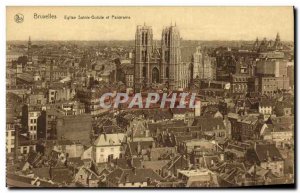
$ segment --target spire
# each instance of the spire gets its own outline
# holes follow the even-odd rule
[[[276,41],[280,41],[280,36],[278,32],[277,31],[276,40]]]
[[[31,37],[29,36],[28,44],[31,45]]]

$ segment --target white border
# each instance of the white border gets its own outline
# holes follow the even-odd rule
[[[63,0],[53,0],[49,1],[31,0],[26,1],[18,0],[2,0],[0,3],[0,35],[1,41],[0,46],[0,73],[1,71],[0,80],[0,109],[1,117],[0,115],[1,132],[0,139],[1,143],[0,156],[0,192],[2,193],[12,191],[7,189],[5,186],[6,171],[5,166],[5,131],[6,127],[5,123],[6,119],[5,96],[5,71],[6,61],[5,63],[6,53],[6,6],[56,6],[54,5],[63,6],[118,6],[128,6],[132,5],[152,6],[158,5],[163,6],[189,6],[193,5],[202,6],[287,6],[294,5],[296,9],[300,7],[299,1],[293,0],[287,0],[283,1],[275,0],[271,1],[251,0],[245,0],[241,1],[237,0],[224,1],[218,0],[210,0],[202,2],[199,2],[195,0],[156,0],[147,1],[143,0],[112,0],[101,2],[90,0],[76,0],[71,1]],[[219,190],[192,190],[195,191],[202,191],[206,192],[211,191],[221,192],[226,191],[232,191],[232,189],[223,189]],[[112,191],[122,191],[113,189],[107,190],[102,190],[92,189],[91,191],[111,192]],[[271,192],[274,190],[263,190],[247,189],[250,191],[258,191]],[[71,190],[62,190],[68,192],[79,191],[87,191],[85,190],[77,190],[73,189]],[[56,192],[61,190],[55,189],[47,190],[47,192]],[[299,138],[297,144],[297,155],[299,155]],[[25,189],[21,192],[32,192],[33,190],[29,189]],[[299,25],[299,21],[297,18],[295,27]],[[142,190],[144,191],[153,192],[158,190]],[[297,165],[297,173],[299,173],[299,165]],[[297,92],[299,89],[299,84],[297,84]],[[298,46],[299,40],[298,38],[296,43]],[[299,54],[299,48],[297,51],[297,57]],[[296,73],[299,74],[299,66]],[[299,102],[297,103],[297,110],[299,106]],[[35,190],[35,192],[39,192],[42,190]],[[234,190],[240,192],[244,190]],[[299,116],[297,113],[297,120]],[[281,191],[287,191],[286,189]],[[170,191],[177,190],[175,189]],[[299,16],[299,9],[298,13]]]

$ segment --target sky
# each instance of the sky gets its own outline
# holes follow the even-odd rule
[[[6,28],[7,40],[27,40],[30,35],[32,40],[39,40],[134,40],[137,25],[147,25],[152,26],[154,39],[161,39],[162,30],[165,26],[176,25],[179,29],[182,39],[187,40],[255,40],[257,36],[259,38],[275,39],[277,33],[279,33],[282,40],[290,41],[294,41],[294,24],[293,7],[7,7],[6,14]],[[43,15],[51,14],[56,15],[56,19],[34,19],[34,14]],[[79,15],[84,16],[109,16],[109,19],[78,19]],[[22,14],[25,20],[21,23],[15,22],[14,18],[16,14]],[[111,19],[111,15],[131,17],[129,19]],[[68,20],[64,19],[65,15],[78,17],[73,20]]]

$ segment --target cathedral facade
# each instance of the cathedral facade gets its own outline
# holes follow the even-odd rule
[[[134,59],[135,69],[134,76],[135,84],[134,86],[136,91],[139,91],[143,88],[148,87],[154,84],[164,84],[168,89],[175,90],[185,88],[188,86],[188,80],[189,80],[187,67],[181,61],[181,56],[180,35],[179,31],[177,27],[172,25],[163,29],[161,39],[161,44],[158,48],[153,38],[153,34],[152,27],[144,25],[145,26],[137,26],[135,38],[135,54]]]

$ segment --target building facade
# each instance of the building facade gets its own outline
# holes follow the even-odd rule
[[[192,61],[192,69],[193,79],[197,78],[202,79],[216,80],[216,59],[215,57],[211,57],[206,53],[202,51],[200,46],[196,48],[196,52],[193,54]]]
[[[122,145],[125,139],[125,134],[121,133],[116,133],[112,134],[104,134],[99,136],[95,141],[93,145],[92,154],[92,159],[93,159],[95,163],[101,163],[108,162],[110,158],[111,159],[120,158],[120,156],[122,152]]]
[[[136,34],[135,39],[135,90],[137,91],[144,87],[159,83],[165,84],[168,88],[172,89],[178,89],[187,87],[188,83],[188,70],[189,66],[181,62],[180,37],[179,29],[175,26],[171,26],[164,28],[162,32],[161,47],[157,48],[155,41],[153,39],[153,34],[152,27],[143,25],[145,26],[137,26]]]

